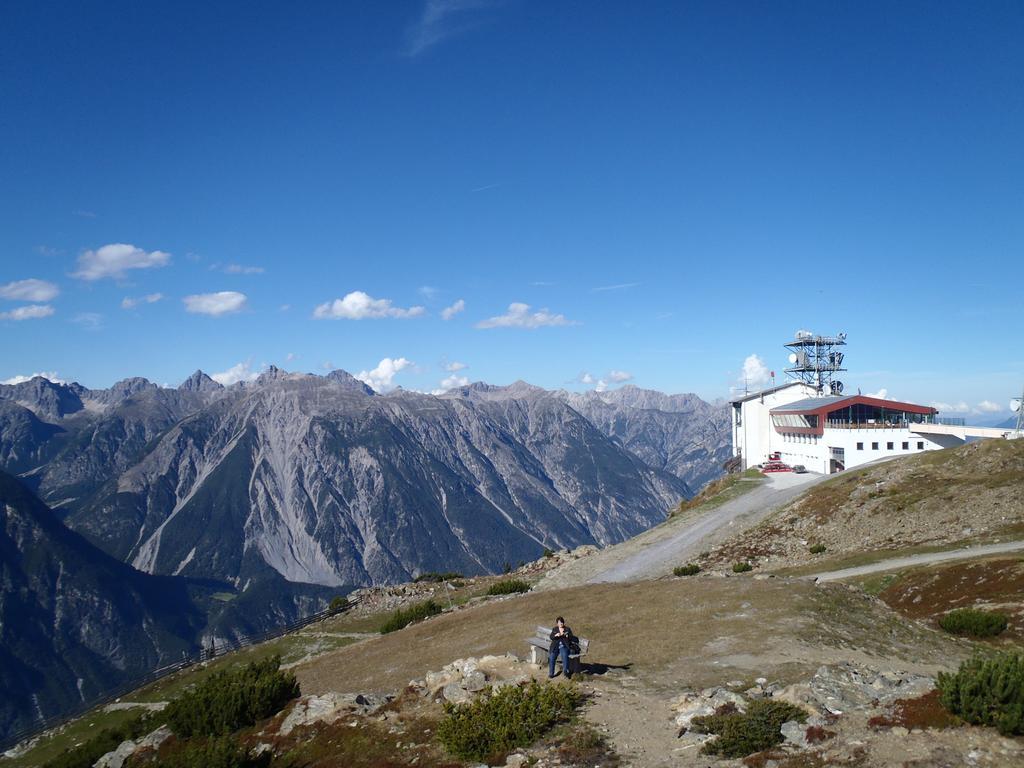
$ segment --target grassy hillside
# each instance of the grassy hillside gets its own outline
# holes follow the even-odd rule
[[[723,565],[740,560],[752,560],[762,567],[801,567],[819,570],[881,559],[897,554],[978,543],[1024,538],[1024,441],[986,440],[949,450],[930,452],[854,470],[819,484],[757,526],[733,538],[712,551],[703,562],[709,565]],[[818,544],[826,549],[813,555],[809,549]]]

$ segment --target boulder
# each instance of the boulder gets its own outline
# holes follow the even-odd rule
[[[806,726],[796,721],[788,721],[783,723],[780,729],[782,735],[786,740],[786,742],[801,748],[806,748],[808,744],[806,736]]]
[[[300,698],[285,718],[278,730],[279,735],[285,736],[291,733],[295,728],[320,722],[332,723],[344,716],[354,713],[366,715],[374,712],[393,698],[392,696],[379,696],[372,694],[354,694],[331,692],[318,696],[307,696]]]

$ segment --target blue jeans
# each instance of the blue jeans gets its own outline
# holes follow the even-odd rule
[[[566,676],[570,676],[569,665],[569,652],[566,644],[560,643],[558,653],[561,659],[562,671]],[[556,655],[549,652],[549,677],[555,676],[555,669]]]

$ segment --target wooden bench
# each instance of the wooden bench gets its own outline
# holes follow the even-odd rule
[[[550,634],[551,628],[538,625],[534,635],[527,639],[530,649],[530,659],[531,663],[543,666],[548,660],[550,644]],[[569,654],[570,670],[574,674],[580,670],[580,658],[588,653],[590,641],[586,638],[578,637],[580,649],[580,654]]]

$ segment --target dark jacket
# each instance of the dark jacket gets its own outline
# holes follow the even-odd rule
[[[556,636],[558,629],[557,625],[550,631],[550,638],[551,642],[549,650],[550,654],[554,655],[558,653],[560,644],[564,644],[571,654],[572,652],[572,644],[570,640],[574,638],[571,628],[567,625],[564,626],[565,634],[560,637]]]

